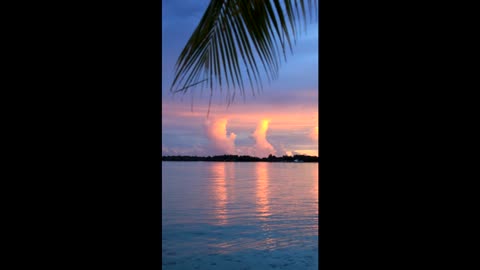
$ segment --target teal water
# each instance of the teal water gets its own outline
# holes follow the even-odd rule
[[[193,269],[318,269],[318,163],[276,163],[254,162],[235,163],[227,162],[162,162],[162,270]]]

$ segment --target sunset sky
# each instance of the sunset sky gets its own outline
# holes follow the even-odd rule
[[[283,61],[280,67],[278,79],[269,83],[265,78],[262,92],[253,96],[249,88],[246,92],[245,101],[238,93],[234,103],[227,107],[225,91],[215,92],[208,118],[207,114],[209,93],[207,88],[200,94],[200,88],[196,88],[192,93],[172,95],[169,90],[173,79],[176,61],[180,53],[204,12],[209,2],[208,0],[162,0],[162,155],[198,155],[202,156],[228,154],[249,155],[263,157],[273,154],[277,156],[299,154],[318,155],[318,25],[315,21],[309,24],[306,32],[302,32],[293,51],[293,55],[287,53],[287,62]]]

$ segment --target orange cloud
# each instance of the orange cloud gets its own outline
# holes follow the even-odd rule
[[[235,142],[236,134],[232,132],[229,134],[227,134],[227,121],[226,117],[221,119],[213,120],[206,120],[206,126],[207,136],[210,140],[213,151],[217,154],[235,154]]]
[[[258,156],[264,157],[269,155],[270,154],[275,154],[275,150],[273,146],[268,142],[267,137],[266,139],[269,124],[269,120],[264,120],[260,121],[257,127],[252,136],[255,140],[256,144],[255,145],[255,154]]]
[[[202,148],[202,155],[235,154],[265,157],[271,154],[279,156],[287,154],[301,153],[318,155],[318,106],[308,106],[301,104],[297,104],[286,106],[273,106],[253,102],[246,104],[235,104],[227,109],[225,105],[219,105],[213,104],[208,119],[207,114],[208,107],[196,104],[192,113],[189,105],[164,101],[162,109],[162,126],[166,133],[173,129],[177,135],[181,132],[189,133],[191,137],[199,138],[196,143],[192,142],[192,146],[185,146],[185,152],[192,152],[193,145],[197,145]],[[207,137],[210,142],[206,145],[197,142],[203,138]],[[175,149],[170,145],[165,145],[169,152]],[[183,142],[182,145],[188,145],[190,142]],[[252,141],[247,140],[249,134]],[[172,140],[178,141],[174,138]]]
[[[294,150],[292,154],[295,155],[305,155],[314,156],[318,156],[318,150],[304,149],[300,149],[298,150]]]

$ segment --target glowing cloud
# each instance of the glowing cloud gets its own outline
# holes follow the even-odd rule
[[[268,120],[264,120],[260,121],[256,129],[252,135],[252,136],[255,140],[256,144],[255,145],[255,152],[256,156],[260,157],[264,157],[269,155],[270,154],[275,154],[276,151],[275,151],[274,147],[270,144],[266,138],[269,122]]]
[[[226,117],[221,119],[213,120],[207,120],[206,125],[205,123],[207,136],[211,143],[213,153],[218,155],[225,154],[235,154],[235,142],[236,134],[232,132],[229,134],[227,134],[227,121]]]
[[[298,150],[294,150],[292,154],[295,155],[303,155],[314,156],[318,156],[318,150],[304,149],[300,149]]]

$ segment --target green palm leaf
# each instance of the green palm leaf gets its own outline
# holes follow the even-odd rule
[[[197,27],[181,53],[177,61],[174,80],[171,87],[171,92],[185,92],[198,85],[207,86],[210,90],[210,102],[215,89],[222,91],[225,86],[228,92],[227,98],[228,104],[232,101],[238,88],[245,97],[246,83],[244,77],[245,73],[253,95],[263,88],[262,75],[266,75],[268,81],[272,80],[277,78],[282,56],[286,61],[286,53],[287,49],[293,52],[293,45],[298,37],[302,25],[306,27],[308,17],[306,10],[310,10],[309,17],[312,18],[311,10],[317,11],[317,1],[289,0],[212,0]]]

